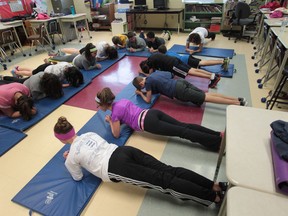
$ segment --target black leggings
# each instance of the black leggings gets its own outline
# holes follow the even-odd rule
[[[175,136],[186,139],[190,140],[192,142],[196,142],[200,144],[213,151],[218,151],[220,147],[221,141],[221,135],[220,133],[196,124],[191,124],[180,122],[168,115],[161,111],[153,109],[149,109],[147,113],[144,120],[144,130],[151,133],[168,136]]]
[[[164,193],[167,193],[179,199],[186,200],[192,200],[207,206],[213,203],[216,197],[216,192],[212,190],[213,188],[214,182],[190,170],[180,167],[172,167],[161,162],[150,155],[130,146],[123,146],[117,148],[113,153],[109,161],[108,174],[111,181],[116,182],[120,181],[147,188],[155,189]]]

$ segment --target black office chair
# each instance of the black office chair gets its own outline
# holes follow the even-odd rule
[[[240,28],[239,34],[236,35],[235,43],[239,40],[245,38],[243,39],[247,39],[248,44],[249,43],[251,38],[250,34],[249,36],[245,35],[245,31],[247,27],[255,26],[256,28],[256,19],[257,15],[256,13],[252,19],[251,17],[252,13],[251,12],[250,6],[247,3],[243,2],[238,2],[234,10],[230,11],[229,13],[233,12],[230,21],[230,26],[231,24],[229,39],[228,37],[229,41],[232,35],[232,31],[236,26],[240,27]]]

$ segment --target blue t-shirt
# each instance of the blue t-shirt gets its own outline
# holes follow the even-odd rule
[[[152,91],[152,94],[156,94],[159,93],[164,95],[168,97],[173,99],[177,80],[172,79],[172,74],[170,73],[165,72],[161,71],[155,71],[147,77],[145,83],[145,87],[147,91]]]
[[[118,101],[113,103],[112,106],[112,111],[111,118],[112,122],[119,121],[122,123],[126,124],[133,129],[137,131],[139,131],[141,130],[138,123],[138,119],[140,114],[143,110],[143,109],[137,106],[130,101],[126,99],[122,99]]]
[[[188,61],[189,55],[186,54],[180,55],[178,53],[170,51],[167,51],[165,54],[169,56],[175,57],[179,59],[186,64],[188,64]]]

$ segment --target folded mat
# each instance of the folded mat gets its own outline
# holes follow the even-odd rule
[[[78,87],[77,88],[73,87],[64,88],[64,96],[56,100],[51,99],[49,98],[45,98],[35,102],[35,108],[36,106],[38,112],[37,113],[31,120],[27,121],[25,121],[21,118],[12,119],[5,116],[0,116],[0,126],[6,127],[9,128],[16,130],[23,131],[34,125],[45,117],[77,93],[84,88],[90,83],[92,79],[100,74],[117,62],[122,59],[125,55],[124,54],[120,54],[118,58],[119,59],[111,60],[106,60],[101,62],[102,68],[98,70],[84,71],[82,71],[84,79],[84,84]]]
[[[201,52],[194,53],[196,54],[194,55],[205,56],[216,57],[220,58],[224,58],[228,57],[231,59],[233,58],[234,54],[234,49],[213,48],[209,47],[203,47]],[[185,45],[179,45],[175,44],[168,50],[170,51],[184,54],[188,54],[185,50]],[[191,49],[195,50],[199,48],[195,46],[194,46],[190,46],[190,50]]]
[[[65,145],[24,187],[12,200],[12,201],[17,203],[34,211],[44,215],[52,215],[56,216],[71,215],[80,215],[83,210],[102,181],[88,172],[84,172],[83,180],[78,182],[74,181],[64,165],[63,153],[69,149],[69,145]],[[110,126],[105,120],[105,115],[109,114],[109,111],[105,113],[99,110],[80,130],[77,134],[82,134],[88,132],[95,132],[98,134],[110,143],[114,143],[120,146],[124,145],[132,132],[131,128],[125,125],[121,125],[121,136],[117,139],[113,137]],[[150,108],[157,98],[157,95],[153,97],[152,104],[147,104],[136,95],[135,94],[135,89],[131,83],[116,97],[116,101],[123,98],[129,99],[140,107],[146,108]]]
[[[16,131],[8,128],[2,127],[0,125],[0,135],[1,139],[0,144],[0,156],[1,156],[18,143],[24,138],[27,136],[27,135],[19,131]]]
[[[221,75],[221,77],[232,78],[235,71],[234,68],[234,64],[229,64],[228,69],[228,71],[224,71],[222,67],[222,65],[218,64],[219,65],[207,66],[201,66],[201,69],[208,71],[212,73],[215,73]],[[188,61],[189,55],[183,54],[179,54],[180,59],[185,63],[188,64]]]
[[[271,133],[271,141],[270,139],[271,148],[272,160],[274,168],[274,174],[276,187],[278,190],[278,191],[283,193],[288,194],[288,162],[282,159],[279,155],[276,150],[275,144],[278,142],[283,142],[282,140],[275,135],[273,131]]]

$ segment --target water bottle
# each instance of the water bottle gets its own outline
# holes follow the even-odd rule
[[[75,9],[73,5],[70,6],[71,12],[72,13],[70,14],[75,15]]]
[[[286,17],[282,20],[280,32],[285,32],[286,28],[286,27],[288,24],[288,17]]]

